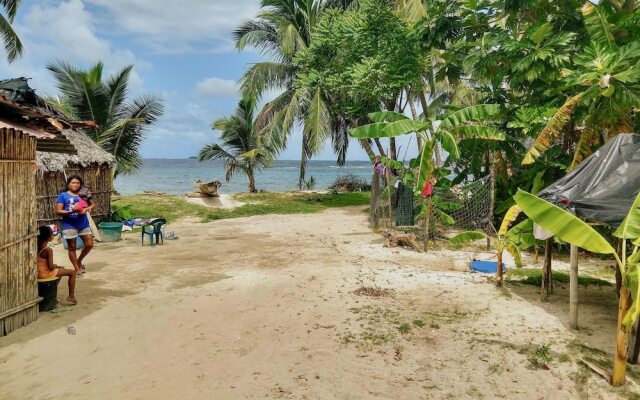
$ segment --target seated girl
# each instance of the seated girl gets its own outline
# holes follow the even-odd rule
[[[37,261],[38,279],[48,279],[65,276],[68,276],[68,289],[69,295],[67,299],[72,305],[76,305],[77,301],[75,298],[76,271],[71,269],[65,269],[54,264],[53,261],[53,251],[48,245],[49,242],[53,240],[53,230],[48,226],[42,226],[39,228],[38,241],[38,254]]]

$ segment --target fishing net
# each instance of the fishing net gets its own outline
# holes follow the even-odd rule
[[[430,221],[430,237],[442,236],[447,229],[460,230],[480,230],[491,234],[490,218],[492,203],[492,190],[491,175],[477,180],[463,183],[449,188],[435,187],[432,196],[432,211]],[[405,220],[404,215],[409,214],[406,209],[405,201],[400,202],[394,201],[396,190],[393,186],[389,189],[385,177],[376,177],[374,174],[372,188],[372,200],[370,212],[370,222],[372,227],[397,228],[409,229],[414,228],[418,236],[423,235],[425,222],[424,215],[426,207],[421,197],[413,197],[414,210],[410,214],[415,216],[413,227],[401,227],[408,224],[398,224],[399,219]]]
[[[438,227],[443,229],[450,228],[469,230],[483,230],[490,234],[490,218],[492,203],[492,191],[491,176],[489,175],[481,179],[448,188],[435,187],[433,196],[434,212],[435,216],[434,221]],[[440,211],[453,219],[439,218]]]

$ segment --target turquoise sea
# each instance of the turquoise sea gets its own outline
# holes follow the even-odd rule
[[[203,181],[218,179],[223,183],[220,192],[228,194],[248,191],[248,181],[242,173],[238,173],[233,176],[230,182],[225,182],[225,172],[223,162],[213,161],[200,162],[194,159],[145,159],[142,169],[135,175],[118,177],[115,182],[115,189],[123,195],[129,195],[147,191],[155,191],[180,195],[193,191],[193,182],[199,178]],[[338,167],[334,161],[311,161],[307,168],[306,178],[314,177],[316,182],[315,189],[325,189],[335,181],[337,177],[349,174],[353,174],[370,182],[372,174],[372,167],[370,161],[350,161],[343,167]],[[300,161],[290,160],[275,161],[272,166],[257,173],[256,180],[257,189],[274,192],[278,191],[297,190]]]

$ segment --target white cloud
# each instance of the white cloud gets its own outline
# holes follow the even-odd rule
[[[128,35],[132,34],[140,43],[157,52],[166,53],[181,53],[199,50],[220,51],[232,49],[231,32],[244,20],[255,16],[260,7],[260,0],[192,0],[186,1],[162,0],[85,0],[91,4],[99,7],[106,12],[96,13],[101,24],[115,25]]]
[[[216,77],[211,77],[201,81],[196,84],[196,90],[198,94],[206,96],[217,97],[236,97],[238,92],[239,87],[236,81],[232,80],[228,80]]]
[[[44,93],[56,93],[51,73],[45,69],[45,65],[58,59],[63,59],[83,67],[88,66],[100,60],[105,63],[105,73],[113,72],[129,64],[140,66],[145,64],[137,60],[133,52],[127,49],[115,49],[110,42],[97,35],[93,17],[86,7],[82,0],[70,0],[61,2],[44,1],[22,10],[22,15],[15,27],[25,47],[24,57],[9,65],[4,58],[0,56],[0,75],[7,77],[27,76],[32,79],[31,86]],[[142,79],[134,70],[130,79],[130,90],[134,93],[142,88]]]

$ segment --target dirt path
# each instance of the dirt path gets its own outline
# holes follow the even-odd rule
[[[140,247],[138,235],[129,235],[119,243],[98,245],[87,262],[90,273],[79,281],[79,305],[68,312],[42,314],[37,322],[0,340],[0,399],[13,399],[385,399],[521,399],[626,398],[630,392],[614,391],[578,363],[581,357],[612,359],[616,302],[612,289],[583,289],[580,320],[586,328],[578,333],[568,329],[568,292],[558,287],[551,303],[541,304],[534,288],[518,286],[499,292],[482,275],[449,271],[452,261],[445,253],[418,254],[401,249],[384,249],[381,237],[367,230],[365,215],[358,209],[335,209],[317,215],[265,216],[201,224],[186,220],[170,226],[181,238],[158,247]],[[529,354],[537,345],[550,344],[549,370],[533,366]],[[57,248],[56,262],[68,265],[63,249]],[[66,281],[60,285],[59,298],[66,297]],[[74,325],[77,335],[67,334],[68,325]],[[356,291],[362,287],[385,289],[379,292],[367,290]],[[633,383],[624,390],[637,389]]]

